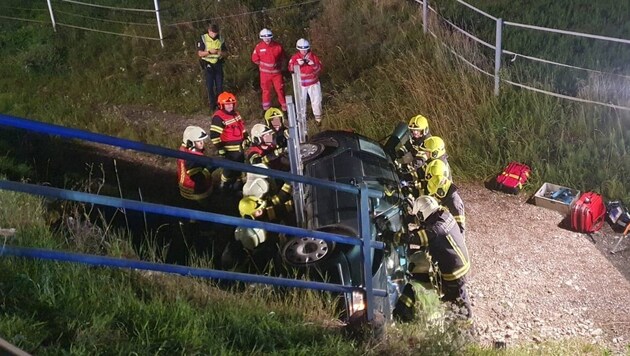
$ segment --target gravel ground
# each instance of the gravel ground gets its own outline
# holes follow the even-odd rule
[[[466,184],[459,187],[466,205],[467,241],[473,265],[470,275],[470,290],[480,341],[485,344],[503,340],[507,345],[525,342],[578,338],[609,347],[614,353],[624,353],[630,343],[630,238],[619,246],[625,250],[613,254],[609,253],[621,234],[613,232],[607,224],[601,232],[590,236],[565,229],[561,213],[528,203],[526,194],[515,196],[489,190],[479,184]]]

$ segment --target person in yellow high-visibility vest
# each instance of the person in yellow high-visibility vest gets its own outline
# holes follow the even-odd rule
[[[197,42],[197,53],[200,59],[200,63],[205,73],[206,84],[210,109],[212,111],[217,110],[217,98],[218,94],[223,92],[223,64],[227,48],[224,41],[219,34],[219,27],[215,24],[208,24],[207,33],[201,34],[201,40]]]

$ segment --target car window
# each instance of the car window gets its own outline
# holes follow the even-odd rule
[[[361,138],[359,138],[359,146],[360,150],[374,154],[383,158],[386,159],[387,157],[383,149],[377,144],[373,142],[367,141]]]

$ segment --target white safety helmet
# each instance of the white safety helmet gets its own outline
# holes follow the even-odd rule
[[[302,38],[298,40],[296,44],[296,49],[301,50],[308,50],[310,49],[310,45],[309,41],[303,38]]]
[[[237,227],[235,231],[235,239],[241,242],[244,247],[249,250],[252,250],[262,243],[266,240],[266,234],[265,230],[258,228],[251,228]]]
[[[415,200],[413,206],[412,213],[420,218],[421,222],[425,220],[431,215],[439,209],[439,203],[434,197],[426,195],[422,195]]]
[[[248,179],[244,185],[242,191],[244,196],[254,196],[258,198],[262,198],[269,190],[269,185],[268,181],[264,178],[257,177],[253,179]]]
[[[264,28],[260,31],[259,36],[259,38],[262,39],[269,39],[273,37],[272,31],[266,28]]]
[[[251,130],[251,136],[252,142],[255,146],[260,145],[263,141],[262,142],[262,137],[267,134],[273,134],[274,132],[272,129],[263,124],[255,124]]]
[[[185,144],[190,145],[195,142],[198,141],[202,141],[208,138],[208,136],[206,132],[201,128],[197,126],[188,126],[185,130],[183,134],[182,142]]]

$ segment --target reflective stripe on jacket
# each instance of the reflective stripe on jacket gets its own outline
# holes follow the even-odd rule
[[[202,34],[202,41],[205,46],[205,51],[214,50],[221,50],[223,45],[223,40],[219,38],[214,39],[207,34]],[[216,53],[214,54],[210,54],[202,58],[203,60],[208,62],[212,64],[216,64],[220,58],[220,53]]]
[[[281,73],[282,63],[284,61],[285,55],[283,48],[280,44],[272,40],[269,44],[268,44],[261,40],[254,49],[251,59],[255,64],[257,64],[261,73],[273,74],[277,74]]]
[[[319,81],[319,73],[321,72],[322,66],[320,61],[318,57],[309,51],[304,57],[299,51],[291,57],[288,67],[289,71],[293,72],[296,65],[298,66],[300,71],[301,85],[305,87],[315,84]],[[298,59],[303,59],[312,61],[315,64],[311,65],[307,64],[299,65],[298,63]]]
[[[245,133],[245,125],[240,115],[235,111],[229,113],[220,108],[214,113],[210,130],[210,137],[213,144],[219,148],[224,148],[229,151],[241,151],[241,144],[243,141]]]
[[[177,163],[178,173],[178,183],[181,196],[187,199],[196,200],[204,199],[210,195],[212,191],[212,183],[211,172],[204,166],[193,164],[187,168],[187,161],[183,159],[178,159]],[[185,145],[181,145],[179,151],[204,156],[203,152],[196,151],[188,149]],[[192,179],[196,175],[202,175],[197,179]]]

